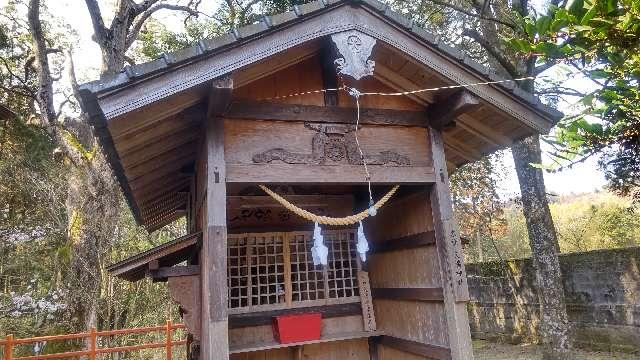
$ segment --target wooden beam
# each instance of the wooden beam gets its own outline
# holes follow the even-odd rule
[[[170,277],[191,276],[200,274],[200,266],[198,265],[177,266],[169,267],[158,267],[154,269],[151,269],[151,263],[149,269],[149,276],[155,281],[166,281]]]
[[[108,125],[113,137],[114,142],[118,143],[120,139],[128,135],[132,135],[155,125],[169,117],[176,115],[186,109],[195,105],[203,100],[203,87],[199,86],[179,93],[169,98],[162,99],[162,101],[157,101],[130,113],[123,113],[121,116],[108,120]],[[139,97],[144,97],[144,94],[138,94]]]
[[[164,178],[169,174],[176,172],[184,166],[193,162],[196,156],[196,149],[191,146],[185,146],[182,151],[177,150],[168,154],[167,157],[161,158],[156,158],[143,164],[131,168],[125,169],[125,174],[132,185],[133,188],[138,188],[138,180],[143,179],[150,179],[159,180]]]
[[[374,77],[379,80],[385,85],[389,86],[396,91],[404,91],[424,88],[425,87],[416,84],[410,80],[401,76],[395,71],[376,61]],[[428,92],[414,94],[408,95],[408,97],[422,105],[427,105],[435,101],[433,95]]]
[[[510,138],[500,133],[494,129],[467,115],[465,114],[459,116],[456,125],[465,130],[479,137],[484,141],[500,147],[510,147],[513,142]]]
[[[444,301],[442,288],[438,287],[436,288],[372,288],[371,292],[373,299],[382,299],[405,300],[428,301]]]
[[[467,309],[466,305],[469,299],[462,247],[457,224],[453,210],[448,176],[444,151],[444,143],[441,131],[430,127],[429,132],[432,159],[436,176],[436,181],[430,189],[430,202],[435,233],[437,250],[442,283],[447,330],[452,359],[457,360],[472,359],[473,355]]]
[[[386,335],[382,335],[378,339],[379,344],[409,353],[431,359],[444,360],[448,360],[453,358],[452,355],[451,350],[445,347],[408,340]],[[473,359],[472,355],[471,357],[465,359]]]
[[[153,262],[172,255],[186,248],[191,247],[197,244],[201,237],[201,233],[192,233],[165,243],[157,247],[138,254],[114,264],[108,266],[107,271],[113,276],[120,276],[120,275],[135,269],[144,267],[145,268],[150,267]]]
[[[379,360],[378,341],[378,339],[374,337],[370,337],[369,339],[368,337],[369,356],[369,360]]]
[[[160,176],[178,169],[194,160],[196,155],[196,142],[192,140],[192,142],[184,144],[170,151],[156,155],[152,158],[133,166],[129,166],[125,167],[125,173],[129,180],[134,180],[152,172]]]
[[[226,197],[226,168],[224,146],[224,119],[218,116],[226,110],[232,95],[233,82],[229,77],[214,81],[208,106],[208,115],[207,124],[205,130],[204,157],[199,160],[206,163],[206,198],[204,202],[204,235],[200,259],[202,283],[202,324],[201,359],[229,360],[228,318],[227,309],[228,304],[227,281],[227,240]]]
[[[475,110],[481,106],[480,101],[477,97],[466,90],[461,90],[456,92],[452,95],[440,100],[429,106],[427,111],[429,120],[432,127],[440,130],[452,124],[455,119],[462,114]]]
[[[284,183],[291,184],[295,183],[304,184],[316,183],[337,184],[361,184],[363,178],[361,165],[302,165],[280,164],[228,164],[227,169],[227,183]],[[427,184],[434,182],[434,175],[432,167],[401,167],[379,166],[369,166],[372,184]]]
[[[124,166],[128,168],[139,165],[156,157],[166,156],[167,152],[172,152],[187,144],[195,142],[199,136],[199,132],[197,128],[191,128],[186,131],[176,134],[169,135],[161,140],[147,143],[145,147],[120,155],[121,160]]]
[[[482,158],[482,153],[461,141],[457,139],[452,135],[448,133],[444,133],[443,136],[446,146],[449,147],[459,153],[464,157],[471,160],[469,161],[476,161]]]
[[[360,303],[354,302],[355,303],[337,304],[309,307],[295,308],[245,313],[239,314],[229,314],[229,325],[230,329],[258,326],[269,325],[273,324],[273,317],[282,315],[299,314],[313,312],[318,312],[322,314],[322,318],[331,318],[355,315],[362,315]]]
[[[330,37],[325,37],[323,40],[323,45],[320,56],[322,77],[323,89],[333,89],[338,88],[337,76],[336,71],[336,67],[334,60],[338,58],[331,41]],[[324,94],[324,106],[338,106],[338,91],[326,91]]]
[[[161,141],[175,134],[180,134],[186,131],[191,131],[195,128],[201,128],[206,112],[206,106],[199,104],[171,117],[166,118],[159,122],[148,126],[134,133],[124,136],[117,141],[116,148],[121,157],[130,152],[138,150],[143,150],[150,144]]]
[[[169,178],[167,182],[159,182],[157,187],[146,187],[141,190],[134,192],[134,196],[137,202],[141,204],[150,202],[157,198],[161,197],[169,193],[175,192],[186,188],[189,184],[190,179],[173,178]]]
[[[370,246],[372,247],[371,252],[372,254],[417,248],[435,245],[435,233],[432,231],[428,231],[406,236],[381,242],[374,243]]]
[[[356,109],[345,107],[285,104],[262,101],[239,101],[232,103],[228,110],[224,115],[225,118],[230,118],[264,120],[297,121],[355,124],[356,120]],[[361,108],[360,124],[413,126],[426,127],[428,123],[426,112],[420,111],[366,108]]]
[[[231,101],[233,89],[233,78],[226,76],[213,80],[209,96],[207,115],[207,119],[211,119],[213,117],[219,117],[225,113]]]

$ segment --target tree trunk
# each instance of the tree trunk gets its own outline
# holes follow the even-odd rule
[[[569,326],[558,254],[558,242],[546,195],[542,170],[529,165],[541,163],[541,155],[540,144],[538,135],[534,135],[514,143],[512,149],[514,161],[520,185],[523,208],[526,220],[533,262],[535,266],[541,317],[541,328],[544,348],[543,359],[568,359],[570,346],[569,333]]]

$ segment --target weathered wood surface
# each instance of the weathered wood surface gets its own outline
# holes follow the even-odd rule
[[[459,90],[450,95],[445,98],[440,99],[435,103],[430,105],[427,112],[429,117],[429,123],[431,127],[438,129],[442,129],[453,124],[457,117],[465,113],[478,109],[481,105],[479,98],[466,90]]]
[[[317,161],[310,156],[314,153],[314,138],[319,132],[299,122],[257,121],[236,119],[225,121],[226,136],[225,142],[228,182],[253,183],[362,183],[364,176],[362,166],[351,164],[350,153],[346,145],[353,146],[354,139],[340,133],[334,134],[327,128],[328,147],[324,147],[324,157]],[[414,127],[395,127],[365,126],[359,132],[360,143],[369,160],[376,156],[395,154],[407,159],[401,162],[409,165],[399,165],[393,160],[385,165],[370,165],[370,169],[373,183],[428,183],[433,180],[431,173],[430,155],[424,149],[428,148],[425,129]],[[277,148],[289,154],[303,154],[302,157],[307,156],[309,164],[288,164],[283,161],[271,158],[269,162],[262,162],[262,155]]]
[[[374,293],[374,306],[376,313],[377,328],[385,334],[426,344],[448,347],[443,301],[431,301],[376,298]],[[374,252],[369,259],[369,275],[372,289],[379,288],[390,288],[410,291],[415,288],[436,288],[441,287],[440,273],[435,246],[428,245],[418,247],[382,252]],[[399,197],[381,209],[376,217],[368,220],[365,224],[365,233],[370,240],[372,249],[376,249],[378,245],[391,244],[396,239],[406,239],[419,237],[433,230],[428,194],[424,189]],[[386,359],[384,350],[380,349],[380,359]],[[396,359],[404,359],[402,354]]]
[[[362,184],[365,178],[362,166],[352,165],[326,165],[322,166],[314,165],[266,164],[228,164],[227,169],[227,182],[243,184],[260,183],[283,184],[315,184],[319,183],[330,184]],[[376,184],[426,184],[436,181],[431,167],[403,167],[369,166],[369,170],[371,174],[371,183]]]
[[[266,346],[271,347],[275,345],[275,342],[272,324],[266,325],[234,328],[229,330],[229,339],[232,352],[241,352],[260,347]],[[346,316],[322,318],[321,329],[321,335],[326,338],[358,333],[360,337],[366,337],[372,335],[377,335],[376,333],[368,332],[364,334],[361,315],[350,315]],[[341,342],[337,344],[345,350],[349,350],[349,344]],[[287,357],[281,360],[287,360],[291,358]],[[274,359],[282,359],[275,356]],[[285,346],[292,346],[290,344]]]
[[[227,229],[226,206],[226,173],[224,139],[225,139],[223,119],[215,116],[222,109],[226,108],[223,102],[219,102],[220,98],[213,98],[208,110],[214,116],[207,120],[206,132],[204,145],[205,149],[205,158],[200,160],[206,162],[206,189],[204,213],[204,235],[200,259],[202,279],[202,330],[201,353],[203,359],[219,359],[224,360],[229,358],[227,303]],[[228,93],[228,89],[225,90],[224,85],[230,86],[228,80],[214,85],[213,93],[219,92]],[[229,101],[230,97],[221,96]],[[222,86],[222,91],[218,85]]]
[[[318,133],[325,134],[328,139],[337,141],[335,147],[326,148],[325,151],[332,150],[331,156],[325,154],[324,164],[346,164],[350,162],[349,153],[346,148],[356,142],[352,137],[354,129],[339,125],[334,126],[314,123],[242,120],[225,120],[225,128],[226,136],[225,140],[226,160],[227,164],[255,164],[254,157],[275,148],[280,148],[291,153],[304,154],[313,154],[314,138]],[[364,153],[371,156],[387,152],[393,152],[408,158],[409,166],[430,166],[431,162],[428,148],[427,133],[424,128],[412,127],[390,127],[369,125],[361,128],[358,132],[359,140]]]
[[[182,311],[182,317],[188,332],[193,335],[194,339],[199,341],[201,338],[201,297],[200,276],[195,275],[190,276],[172,277],[168,279],[168,287],[172,299],[179,304]]]
[[[358,271],[358,285],[361,302],[363,321],[364,331],[376,331],[377,329],[370,285],[369,277],[367,272],[363,271]]]
[[[435,233],[432,231],[427,231],[414,234],[375,243],[370,250],[372,254],[411,249],[435,245]]]
[[[332,45],[332,42],[328,36],[322,40],[322,48],[320,52],[320,56],[322,79],[322,89],[336,89],[339,87],[335,63],[337,56],[335,49]],[[338,106],[339,103],[337,91],[326,91],[324,94],[324,106]]]
[[[275,316],[316,312],[322,313],[322,319],[355,315],[360,315],[362,311],[360,303],[348,303],[346,304],[338,304],[299,308],[283,309],[279,310],[252,312],[237,314],[233,314],[229,315],[229,325],[230,329],[255,326],[271,325]]]
[[[442,288],[372,288],[371,293],[374,299],[410,300],[425,301],[443,301],[443,295]]]
[[[298,229],[309,229],[308,221],[292,213],[266,194],[262,196],[227,196],[227,214],[229,230],[235,233],[242,232],[273,232],[268,229],[281,229],[276,231],[290,231]],[[353,214],[353,196],[349,195],[289,195],[285,193],[280,193],[289,201],[304,209],[320,215],[339,217]]]
[[[142,279],[145,275],[151,262],[157,262],[162,264],[162,266],[172,266],[186,260],[186,254],[190,253],[202,236],[200,232],[190,234],[162,244],[154,248],[130,257],[107,267],[107,271],[113,276],[119,276],[130,281],[136,281]]]
[[[324,106],[292,104],[283,104],[271,101],[234,101],[224,115],[228,119],[235,119],[272,120],[285,121],[300,121],[326,123],[356,124],[357,110],[352,107]],[[426,111],[371,108],[361,108],[360,123],[364,125],[394,125],[424,127],[428,126],[428,119]]]
[[[200,274],[200,266],[196,265],[189,265],[185,266],[161,267],[150,270],[149,273],[150,277],[156,281],[165,281],[169,278],[175,277],[192,276]]]
[[[441,346],[426,344],[386,335],[381,335],[378,340],[380,344],[413,354],[431,359],[446,360],[452,359],[451,353],[450,349]]]
[[[431,187],[430,200],[436,238],[436,244],[441,271],[449,345],[453,359],[473,359],[473,356],[466,304],[469,299],[462,247],[452,205],[448,176],[444,152],[444,145],[441,131],[434,129],[430,129],[429,133],[434,166],[437,174],[435,184]]]
[[[365,360],[363,356],[368,353],[367,342],[359,342],[359,353],[354,353],[353,344],[343,343],[346,341],[357,339],[366,339],[373,333],[369,332],[345,332],[345,333],[326,336],[316,340],[309,340],[294,344],[281,344],[275,341],[266,342],[249,347],[239,348],[231,348],[229,353],[234,354],[257,352],[291,347],[294,352],[298,351],[302,347],[301,358],[326,359],[331,359],[340,360],[344,359]],[[327,343],[334,343],[332,347],[318,346]],[[311,346],[306,348],[303,346],[316,345],[315,347]],[[328,349],[332,353],[327,353]],[[284,358],[275,358],[279,360]]]
[[[369,356],[369,360],[380,360],[378,344],[378,338],[376,337],[370,337],[369,339],[368,337]]]

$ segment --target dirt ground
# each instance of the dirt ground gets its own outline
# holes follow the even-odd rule
[[[540,360],[542,357],[541,352],[539,347],[535,345],[519,345],[501,344],[484,341],[473,341],[475,360]],[[640,359],[640,354],[609,353],[607,352],[591,352],[580,350],[575,350],[571,359],[580,360],[629,360],[633,359],[636,360]]]

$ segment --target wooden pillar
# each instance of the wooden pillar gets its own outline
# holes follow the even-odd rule
[[[206,360],[212,359],[225,360],[229,358],[227,301],[228,297],[227,282],[227,238],[226,215],[226,168],[224,150],[224,121],[221,116],[230,102],[233,81],[229,78],[214,81],[211,91],[205,134],[204,149],[202,161],[206,161],[206,196],[204,213],[203,242],[201,251],[202,311],[201,359]]]
[[[457,222],[454,216],[445,157],[443,138],[440,130],[430,127],[429,134],[433,163],[436,179],[430,191],[430,196],[437,248],[442,278],[442,285],[451,358],[455,360],[464,360],[473,359],[472,345],[466,304],[469,300],[469,296],[462,249]]]

